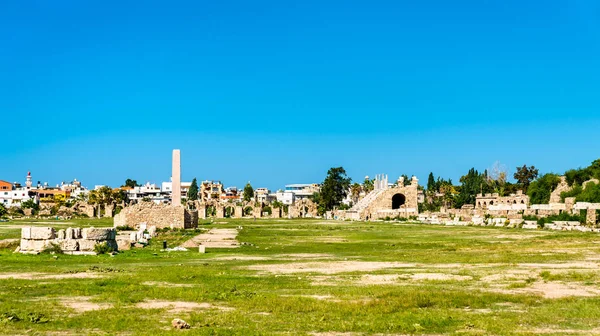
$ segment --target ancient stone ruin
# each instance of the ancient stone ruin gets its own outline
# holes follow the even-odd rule
[[[163,204],[156,204],[152,202],[140,202],[132,206],[124,208],[121,212],[114,217],[114,226],[117,227],[125,226],[138,229],[140,223],[147,223],[148,226],[154,226],[157,228],[195,228],[198,224],[198,211],[189,209],[185,206],[181,204],[181,183],[180,178],[181,174],[180,159],[180,150],[173,150],[172,163],[172,171],[173,193],[171,205]]]
[[[95,249],[96,245],[101,244],[106,244],[115,251],[119,249],[116,240],[116,230],[112,228],[69,228],[56,231],[50,227],[25,227],[22,228],[19,252],[29,254],[37,254],[49,248],[58,247],[64,254],[77,254],[81,255],[92,254],[96,254]]]
[[[147,223],[148,226],[154,226],[157,228],[195,228],[198,224],[198,212],[188,209],[181,205],[177,206],[173,206],[166,204],[157,204],[153,202],[139,202],[139,203],[126,207],[118,214],[114,218],[114,227],[124,227],[126,226],[137,229],[140,223]]]

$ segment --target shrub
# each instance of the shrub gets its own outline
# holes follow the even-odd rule
[[[50,245],[49,245],[43,249],[41,253],[48,254],[62,254],[63,252],[59,245],[54,243],[50,243]]]
[[[108,243],[104,242],[103,243],[99,243],[94,246],[94,252],[96,252],[98,254],[104,254],[109,253],[113,251],[113,249]]]

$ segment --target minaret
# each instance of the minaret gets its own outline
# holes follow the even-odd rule
[[[31,189],[32,185],[31,174],[29,171],[26,178],[26,182],[25,184],[27,189]]]
[[[172,206],[176,207],[177,206],[181,206],[181,177],[180,154],[180,149],[174,149],[172,156]]]

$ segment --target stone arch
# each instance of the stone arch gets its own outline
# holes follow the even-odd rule
[[[525,200],[521,200],[521,204],[525,204],[524,201]]]
[[[495,203],[492,201],[490,201],[489,205],[493,205]]]
[[[392,196],[392,209],[398,209],[403,205],[406,203],[406,197],[404,194],[398,193]]]
[[[514,199],[513,204],[517,204],[517,201],[515,200]]]

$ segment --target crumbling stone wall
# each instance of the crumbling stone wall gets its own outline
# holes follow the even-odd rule
[[[290,218],[316,217],[318,215],[317,206],[318,205],[309,199],[301,199],[303,200],[296,201],[293,205],[289,206],[288,211]]]
[[[118,250],[118,246],[116,240],[116,230],[113,228],[84,228],[86,229],[74,228],[62,229],[57,232],[52,227],[24,227],[21,232],[20,253],[37,254],[52,246],[53,244],[59,246],[63,253],[68,254],[95,254],[94,249],[97,244],[106,243],[114,250]]]
[[[140,223],[147,223],[148,226],[154,226],[157,228],[195,228],[198,224],[198,215],[197,211],[189,210],[183,206],[173,206],[166,204],[157,204],[153,202],[140,202],[136,204],[122,209],[121,212],[114,217],[114,227],[127,226],[137,228]]]
[[[560,196],[562,192],[567,192],[573,190],[571,189],[573,188],[568,185],[565,175],[560,177],[561,181],[555,189],[551,194],[549,203],[559,203],[561,202],[561,198]]]

